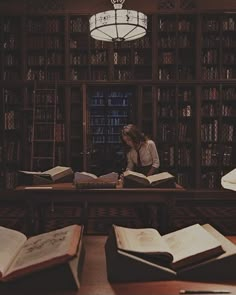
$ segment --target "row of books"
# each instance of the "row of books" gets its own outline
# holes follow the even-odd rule
[[[4,186],[7,190],[11,190],[15,188],[18,184],[18,173],[15,171],[7,171],[5,172],[4,183],[5,181]]]
[[[26,79],[29,80],[38,80],[42,81],[47,80],[52,81],[59,80],[63,80],[63,76],[64,74],[62,70],[61,71],[57,70],[49,70],[48,68],[46,72],[44,69],[45,68],[38,70],[30,68],[29,68],[26,75]]]
[[[58,53],[51,53],[47,54],[47,57],[42,55],[28,55],[27,60],[28,66],[32,66],[47,65],[63,65],[64,63],[64,57],[62,54]]]
[[[16,129],[20,127],[19,118],[19,113],[13,110],[11,110],[4,113],[4,126],[5,130],[12,130]]]
[[[58,33],[63,31],[63,23],[60,19],[54,18],[50,19],[43,20],[45,19],[39,20],[29,19],[27,23],[26,29],[28,33]]]
[[[32,49],[44,49],[44,45],[47,49],[63,49],[64,47],[64,42],[62,38],[63,37],[54,36],[46,37],[45,39],[45,36],[41,37],[42,36],[27,36],[27,46],[29,50]]]
[[[214,87],[209,87],[211,88],[204,88],[202,92],[203,100],[210,100],[210,101],[214,100],[219,100],[220,96],[220,92],[218,88]],[[228,101],[235,100],[236,98],[236,88],[230,87],[228,88],[223,88],[222,91],[222,100]]]
[[[221,162],[223,166],[230,166],[232,162],[233,155],[232,150],[233,152],[233,148],[232,146],[228,146],[226,145],[221,147],[221,149],[220,149],[218,145],[215,144],[213,145],[210,144],[205,147],[202,147],[201,150],[201,164],[204,166],[218,166],[220,162]]]
[[[169,35],[165,36],[161,36],[158,41],[158,46],[159,48],[168,49],[182,48],[192,48],[193,46],[193,42],[192,37],[185,33],[182,34],[179,34],[178,38],[177,40],[175,36]]]
[[[11,69],[5,70],[4,69],[3,75],[3,79],[4,81],[9,80],[19,80],[21,76],[20,72],[20,68],[19,70],[15,69],[15,67],[14,67],[10,70]]]
[[[52,124],[50,125],[36,125],[34,131],[34,140],[38,140],[36,141],[42,140],[46,140],[51,141],[55,140],[57,142],[61,142],[65,140],[65,129],[64,124],[58,123],[54,126]],[[28,137],[30,142],[32,142],[32,127],[31,125],[28,129],[29,132]]]
[[[168,147],[163,148],[165,149],[160,148],[159,153],[159,154],[161,161],[163,167],[174,167],[175,165],[175,159],[176,161],[176,165],[178,165],[180,167],[192,167],[192,160],[193,158],[192,153],[192,149],[189,147],[185,146],[177,148],[176,152],[174,146],[170,146]]]
[[[211,123],[202,123],[201,126],[201,139],[203,142],[212,141],[216,142],[218,139],[218,122],[219,121],[215,120]],[[221,133],[221,140],[230,142],[234,141],[236,137],[233,124],[222,124]]]

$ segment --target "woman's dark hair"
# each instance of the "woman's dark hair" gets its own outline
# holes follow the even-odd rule
[[[146,135],[139,130],[136,126],[132,124],[127,124],[129,125],[124,126],[121,131],[121,140],[123,144],[128,145],[124,142],[123,137],[124,136],[128,136],[134,143],[135,144],[140,144],[141,142],[145,142],[147,139]]]

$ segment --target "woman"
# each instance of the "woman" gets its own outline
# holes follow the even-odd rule
[[[121,140],[125,145],[127,152],[127,165],[126,169],[138,172],[148,176],[158,173],[158,169],[160,165],[159,156],[154,141],[149,139],[141,132],[139,130],[135,125],[131,124],[123,127],[121,134]]]
[[[138,172],[148,176],[158,173],[158,169],[160,165],[159,156],[154,141],[151,140],[141,132],[139,130],[135,125],[131,124],[123,127],[121,134],[121,139],[125,146],[127,158],[127,165],[126,170],[130,170]],[[157,210],[156,206],[151,205],[143,206],[138,208],[138,213],[145,226],[150,227],[158,227],[157,220]]]

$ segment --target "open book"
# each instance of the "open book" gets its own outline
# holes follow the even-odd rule
[[[195,264],[223,253],[224,251],[221,245],[221,243],[199,224],[193,225],[165,235],[161,236],[158,231],[152,228],[143,228],[139,229],[129,228],[113,225],[116,239],[117,247],[119,249],[150,260],[150,261],[159,262],[159,264],[169,267],[174,270],[178,270],[187,266]]]
[[[27,275],[37,271],[43,270],[69,261],[76,256],[79,245],[82,238],[82,226],[76,225],[72,225],[60,229],[34,236],[28,239],[25,235],[20,232],[10,229],[4,227],[0,227],[0,281],[7,281]]]
[[[94,174],[86,172],[75,172],[74,181],[76,188],[115,188],[118,180],[118,173],[113,172],[99,176],[97,176]]]
[[[49,183],[58,182],[62,180],[73,180],[73,174],[74,176],[72,169],[69,167],[60,166],[56,166],[56,167],[50,169],[42,172],[26,171],[20,170],[19,172],[23,183],[21,184],[44,184]]]
[[[221,183],[223,188],[232,190],[236,191],[236,169],[234,169],[228,173],[221,178]]]
[[[144,174],[128,170],[123,173],[124,179],[124,187],[154,187],[167,188],[171,188],[175,187],[175,177],[169,173],[168,172],[164,172],[156,174],[149,176],[145,176]]]

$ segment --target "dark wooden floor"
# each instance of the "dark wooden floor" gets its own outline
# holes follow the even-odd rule
[[[190,201],[183,201],[178,203],[173,213],[174,230],[196,223],[204,224],[205,223],[209,223],[225,235],[236,235],[236,204],[226,203],[223,202],[219,207],[219,205],[200,203],[194,203]],[[88,234],[107,234],[112,223],[133,227],[140,227],[144,226],[135,208],[134,207],[114,206],[98,206],[90,207],[89,210]],[[53,208],[50,206],[45,208],[45,230],[48,231],[74,223],[80,223],[81,208],[72,206],[61,206],[54,204]],[[1,205],[0,210],[0,226],[5,226],[25,232],[24,208],[19,205],[9,207]]]

